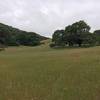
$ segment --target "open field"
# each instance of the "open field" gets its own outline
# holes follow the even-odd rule
[[[100,100],[100,47],[83,48],[71,49],[52,49],[47,46],[40,46],[36,47],[12,47],[0,52],[0,100]]]

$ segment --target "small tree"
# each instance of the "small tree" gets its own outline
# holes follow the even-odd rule
[[[56,30],[53,35],[52,38],[52,40],[56,46],[61,46],[65,45],[63,39],[64,41],[63,37],[64,33],[64,30]]]

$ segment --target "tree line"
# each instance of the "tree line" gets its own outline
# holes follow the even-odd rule
[[[43,40],[47,39],[48,38],[39,35],[39,34],[32,32],[28,32],[20,30],[16,28],[14,28],[10,26],[0,23],[0,43],[1,45],[10,46],[17,46],[21,45],[30,46],[35,46],[40,45],[40,41]]]
[[[66,26],[65,29],[59,30],[57,30],[53,33],[52,38],[52,44],[51,42],[50,47],[59,47],[74,46],[79,46],[79,47],[83,46],[87,46],[100,45],[100,30],[97,30],[92,33],[90,31],[91,27],[84,21],[80,20],[82,21],[76,22],[71,25]]]

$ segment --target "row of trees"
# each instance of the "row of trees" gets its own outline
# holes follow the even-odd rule
[[[33,46],[39,45],[41,40],[47,39],[46,38],[37,34],[33,32],[28,32],[17,29],[7,25],[5,25],[1,23],[0,24],[0,44],[8,46],[16,46],[20,45]]]
[[[73,24],[66,27],[65,30],[56,30],[53,35],[52,38],[52,42],[54,43],[50,44],[51,47],[58,46],[77,46],[81,47],[83,45],[90,45],[88,46],[93,45],[99,45],[100,43],[100,31],[98,30],[93,33],[90,32],[90,28],[91,29],[89,25],[85,22],[83,21],[78,21],[80,22],[73,23]]]

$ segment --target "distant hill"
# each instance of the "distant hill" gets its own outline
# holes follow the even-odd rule
[[[10,46],[8,45],[12,46],[15,45],[13,46],[18,45],[28,45],[33,46],[41,44],[40,43],[40,41],[48,39],[47,37],[42,36],[37,33],[33,32],[29,32],[18,29],[8,25],[6,25],[2,23],[0,23],[0,43],[3,44],[7,45]]]

